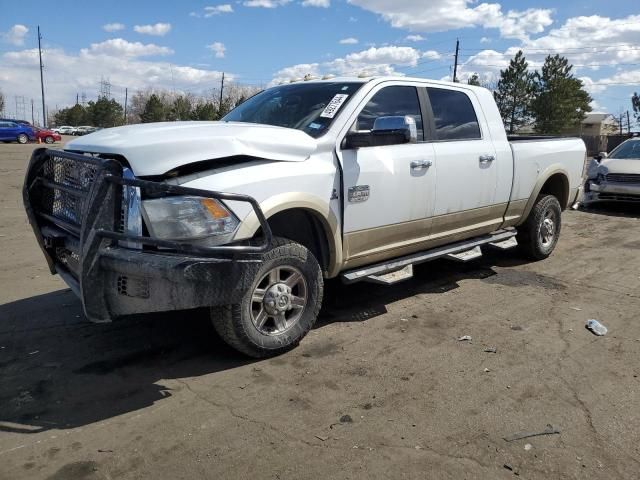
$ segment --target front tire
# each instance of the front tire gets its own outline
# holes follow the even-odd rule
[[[321,269],[314,255],[304,245],[282,238],[274,238],[271,250],[263,255],[261,265],[256,274],[252,285],[237,304],[211,308],[211,319],[215,329],[222,339],[233,348],[251,357],[260,358],[278,355],[296,346],[312,327],[316,320],[321,306],[323,295],[323,279]]]
[[[17,138],[17,142],[20,144],[24,144],[28,143],[28,136],[25,134],[19,134]]]
[[[45,139],[45,143],[48,144],[53,144],[54,142],[54,140],[52,136],[46,136]]]
[[[561,228],[561,207],[559,202],[555,196],[551,195],[540,195],[537,199],[529,215],[526,220],[518,229],[517,239],[521,249],[525,255],[534,260],[541,260],[547,258],[554,250],[560,234]]]

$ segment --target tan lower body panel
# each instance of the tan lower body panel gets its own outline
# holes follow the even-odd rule
[[[510,202],[506,213],[504,218],[505,222],[503,226],[506,227],[513,226],[519,223],[526,208],[529,199],[523,199]]]
[[[443,215],[426,219],[353,232],[344,235],[344,256],[347,260],[343,268],[352,268],[424,250],[490,232],[498,228],[503,222],[503,217],[507,203]]]

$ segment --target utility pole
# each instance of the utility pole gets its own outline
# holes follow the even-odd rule
[[[32,121],[32,125],[36,126],[35,125],[35,121],[34,108],[34,101],[35,100],[31,99],[31,107]]]
[[[124,123],[126,126],[127,122],[127,112],[128,94],[128,88],[125,88],[125,93],[124,112]]]
[[[46,128],[47,124],[46,112],[45,105],[45,97],[43,75],[43,67],[42,58],[41,41],[42,37],[40,33],[40,29],[39,24],[37,28],[38,36],[39,59],[40,67],[41,93],[42,97],[43,124],[43,127]]]
[[[222,112],[223,91],[224,87],[224,81],[225,75],[223,71],[221,81],[220,95],[219,102],[219,114],[223,113]]]
[[[627,133],[630,134],[630,117],[628,109],[626,112],[627,116]]]
[[[457,82],[457,69],[458,65],[459,45],[459,39],[456,39],[456,47],[455,54],[454,67],[453,78],[453,82]]]
[[[619,119],[619,134],[622,135],[623,133],[623,126],[622,121],[623,123],[623,116],[621,112]]]
[[[80,104],[79,103],[79,95],[77,92],[76,97],[76,105]]]

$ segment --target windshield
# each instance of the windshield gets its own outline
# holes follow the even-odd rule
[[[623,143],[611,152],[608,158],[623,159],[640,159],[640,140],[628,140]]]
[[[298,83],[275,87],[264,91],[252,97],[227,114],[222,120],[227,121],[242,122],[264,124],[299,129],[316,138],[325,133],[340,110],[361,86],[362,82],[325,82],[321,83]]]

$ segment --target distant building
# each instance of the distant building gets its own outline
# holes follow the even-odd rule
[[[584,135],[589,135],[596,136],[614,134],[619,133],[619,124],[616,118],[612,114],[604,113],[591,113],[586,115],[585,119],[581,122],[581,132],[575,132]]]

